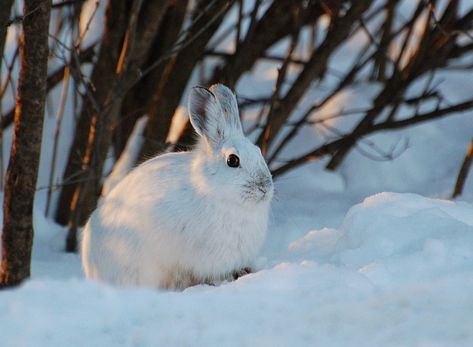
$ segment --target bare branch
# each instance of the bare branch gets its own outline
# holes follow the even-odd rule
[[[55,87],[58,83],[62,81],[64,77],[64,72],[65,68],[70,68],[71,70],[75,70],[75,68],[72,64],[68,63],[63,66],[57,69],[47,77],[47,90],[48,92]],[[94,51],[97,43],[92,44],[92,45],[78,53],[78,57],[77,58],[79,62],[79,66],[85,63],[92,61],[94,55]],[[13,107],[8,111],[6,112],[3,118],[2,124],[2,128],[5,129],[9,127],[13,122],[15,107]]]
[[[356,141],[367,135],[383,130],[394,129],[398,129],[413,125],[418,124],[447,116],[451,116],[458,115],[459,113],[468,111],[473,108],[473,99],[456,105],[435,110],[421,114],[417,114],[405,119],[393,121],[388,121],[370,126],[372,127],[363,129],[363,131],[355,134],[353,132],[331,142],[327,143],[296,158],[286,162],[286,163],[276,169],[272,170],[273,176],[281,175],[289,170],[309,161],[318,159],[328,154],[335,153],[341,148],[343,148],[348,144],[356,143]]]
[[[267,140],[271,146],[279,131],[287,121],[293,110],[303,96],[310,85],[314,80],[321,79],[324,75],[328,60],[334,51],[350,34],[352,30],[353,24],[370,6],[369,2],[360,1],[353,3],[345,15],[332,18],[333,22],[323,42],[316,49],[302,71],[301,71],[289,90],[282,100],[278,103],[278,107],[274,111],[271,126],[273,130]]]

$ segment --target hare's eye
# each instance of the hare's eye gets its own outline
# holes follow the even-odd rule
[[[240,160],[238,156],[234,154],[230,154],[227,159],[227,165],[230,167],[235,168],[239,167],[240,163]]]

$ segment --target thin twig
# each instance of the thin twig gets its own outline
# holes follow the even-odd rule
[[[458,196],[462,194],[465,182],[472,164],[473,162],[473,141],[472,139],[469,145],[465,156],[461,167],[458,174],[453,193],[452,194],[452,198],[456,198]]]

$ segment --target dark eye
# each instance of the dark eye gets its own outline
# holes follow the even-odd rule
[[[234,154],[230,154],[227,159],[227,165],[230,167],[235,168],[239,167],[240,163],[240,160],[238,156]]]

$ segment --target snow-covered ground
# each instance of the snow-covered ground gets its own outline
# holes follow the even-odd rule
[[[399,131],[372,136],[369,140],[387,150],[395,143],[408,144],[393,161],[372,161],[358,151],[351,152],[337,172],[324,172],[325,160],[311,163],[277,179],[269,233],[255,272],[232,282],[212,286],[200,285],[177,293],[148,288],[119,288],[86,280],[82,273],[78,255],[63,253],[65,230],[44,215],[46,190],[38,190],[35,212],[35,238],[31,278],[20,287],[0,292],[0,346],[330,346],[371,347],[389,346],[450,347],[473,347],[473,176],[467,180],[464,194],[457,201],[441,200],[449,198],[462,159],[472,135],[473,112]],[[257,96],[273,87],[275,67],[262,64],[240,81],[236,89],[244,96]],[[453,103],[473,95],[472,72],[449,72],[443,79],[443,88]],[[329,113],[336,109],[364,106],[373,94],[373,86],[361,86],[356,90],[346,92],[321,112]],[[44,142],[38,186],[44,188],[48,183],[55,118],[47,117],[44,133]],[[320,129],[307,128],[286,152],[286,157],[312,142]],[[70,122],[64,121],[57,166],[64,165],[72,129]],[[316,87],[306,101],[319,96]],[[60,93],[59,87],[50,97],[56,101]],[[340,55],[334,58],[337,64],[344,61]],[[7,137],[4,154],[9,150]],[[53,104],[50,115],[55,115]]]
[[[196,286],[181,292],[169,292],[152,289],[117,288],[85,280],[81,274],[78,256],[61,253],[63,231],[41,218],[36,219],[38,231],[33,264],[33,278],[18,289],[3,291],[0,295],[1,346],[442,346],[472,346],[473,339],[473,206],[467,203],[432,199],[413,194],[381,193],[370,197],[350,209],[338,228],[309,229],[261,262],[261,269],[234,282],[213,286]],[[284,230],[293,234],[299,221],[293,217]],[[314,211],[312,217],[315,225],[319,215]],[[337,204],[332,198],[325,203]],[[270,233],[269,244],[274,235]]]

